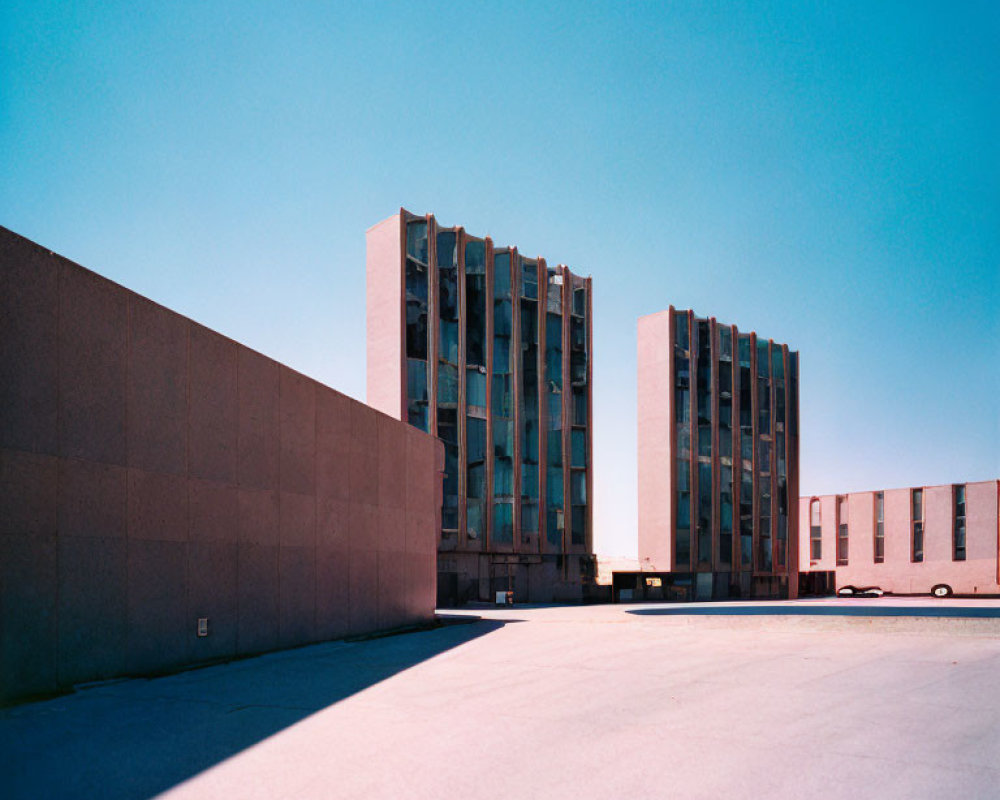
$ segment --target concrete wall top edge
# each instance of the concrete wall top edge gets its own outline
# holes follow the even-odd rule
[[[0,239],[10,237],[22,246],[34,248],[47,257],[52,257],[56,259],[55,265],[63,265],[82,272],[116,289],[141,302],[150,304],[202,330],[215,335],[230,343],[257,355],[269,362],[296,375],[325,390],[333,392],[351,403],[370,408],[375,413],[403,427],[408,427],[405,423],[346,394],[288,366],[230,337],[124,286],[3,226],[0,226]],[[423,436],[437,440],[428,434],[417,431]],[[389,220],[383,220],[379,225]]]

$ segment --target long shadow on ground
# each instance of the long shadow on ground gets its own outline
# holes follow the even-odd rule
[[[833,606],[805,605],[800,606],[780,605],[741,604],[737,605],[688,607],[690,606],[648,608],[629,610],[628,613],[638,615],[700,616],[840,616],[863,617],[909,617],[992,618],[1000,617],[1000,607],[926,607],[867,605],[857,606],[837,605]]]
[[[430,630],[363,641],[325,643],[149,680],[132,680],[92,687],[61,698],[0,710],[0,795],[9,800],[16,798],[99,797],[103,799],[146,798],[166,790],[320,710],[437,655],[503,627],[504,621],[473,620],[468,624],[450,624]]]

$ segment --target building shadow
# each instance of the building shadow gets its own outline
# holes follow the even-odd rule
[[[644,616],[666,615],[671,616],[821,616],[844,617],[911,617],[964,618],[1000,618],[1000,607],[994,606],[970,607],[934,607],[863,605],[856,606],[842,605],[783,605],[746,603],[737,605],[671,606],[628,610],[629,614]]]
[[[442,615],[434,629],[356,641],[340,641],[308,646],[148,680],[134,679],[88,687],[67,696],[0,710],[0,760],[4,765],[0,786],[4,798],[100,797],[109,800],[144,799],[165,791],[319,711],[425,661],[502,628],[508,621]]]

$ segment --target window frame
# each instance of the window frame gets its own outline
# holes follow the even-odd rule
[[[875,492],[873,495],[873,563],[884,563],[885,553],[884,492]],[[879,518],[881,510],[881,520]]]
[[[819,498],[810,498],[809,510],[810,530],[810,562],[818,562],[822,560],[822,508]],[[815,503],[817,511],[816,518],[819,524],[813,525],[813,506]]]
[[[922,563],[924,559],[924,500],[923,487],[910,489],[910,547],[911,563]],[[919,496],[920,518],[916,518],[916,504]],[[918,545],[918,525],[919,527],[919,549]]]
[[[952,486],[952,509],[953,513],[952,538],[952,561],[967,561],[967,501],[967,484],[957,484]],[[958,535],[959,526],[962,530],[962,544],[959,548]],[[959,501],[959,491],[963,497],[960,505]]]

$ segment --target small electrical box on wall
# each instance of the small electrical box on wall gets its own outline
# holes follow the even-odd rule
[[[197,623],[197,637],[208,637],[208,618],[198,618]]]

